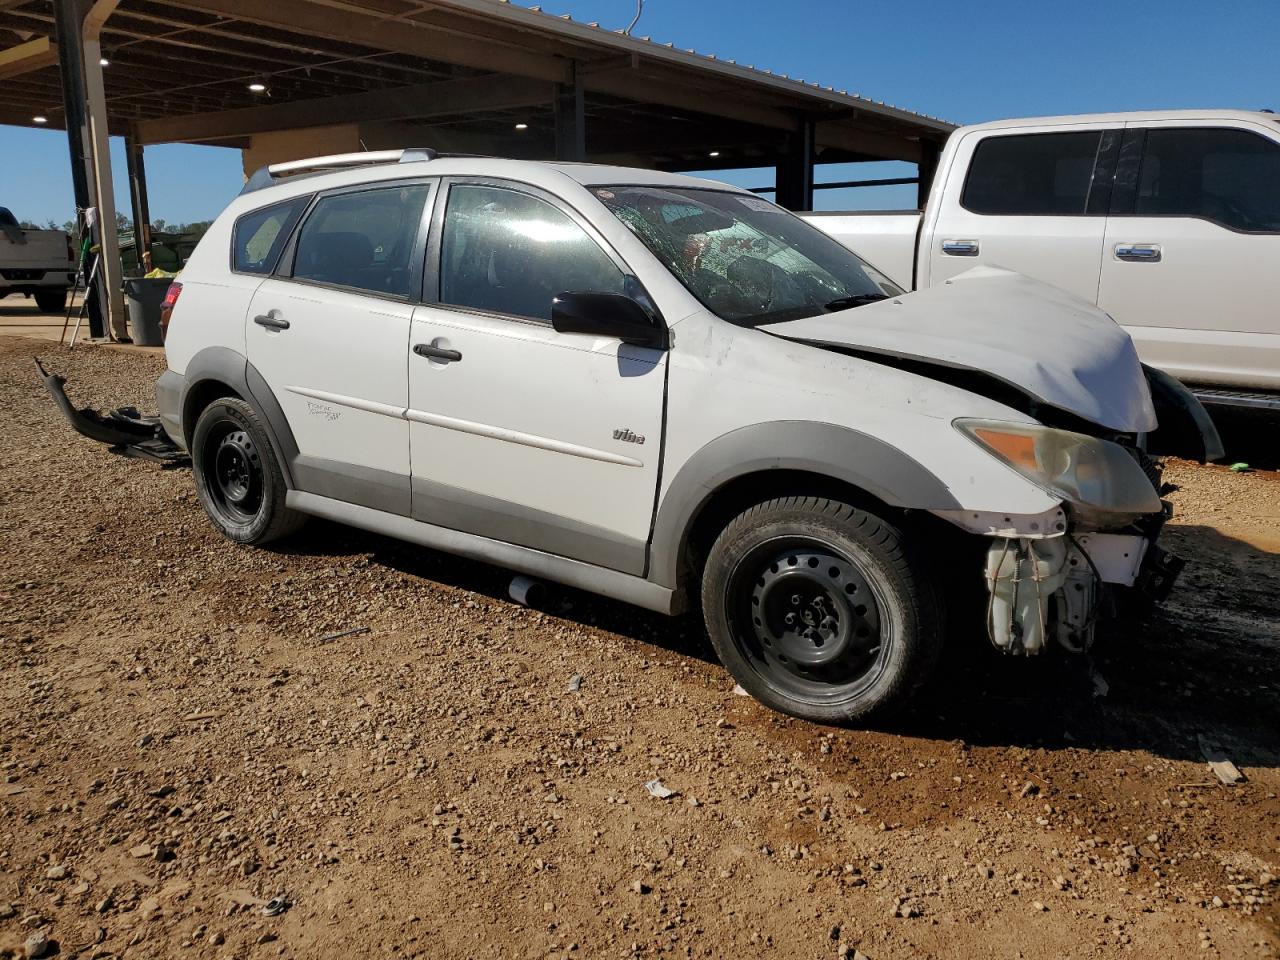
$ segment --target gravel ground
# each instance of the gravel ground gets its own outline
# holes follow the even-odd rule
[[[7,426],[0,445],[0,879],[0,957],[34,938],[62,957],[851,957],[1277,957],[1280,789],[1280,497],[1275,475],[1171,464],[1179,515],[1167,539],[1190,563],[1172,601],[1141,626],[1109,631],[1089,664],[1061,657],[1013,663],[980,648],[958,650],[916,710],[883,730],[833,730],[781,717],[738,695],[691,621],[672,621],[568,590],[553,593],[543,613],[508,603],[502,571],[319,522],[276,550],[241,549],[217,537],[199,509],[188,472],[120,458],[69,431],[35,379],[30,357],[40,349],[80,403],[149,406],[161,362],[153,357],[0,338],[0,385]],[[1233,788],[1217,784],[1201,757],[1200,739],[1220,745],[1249,778]],[[665,801],[648,796],[642,783],[656,777],[677,793]],[[265,917],[263,903],[283,894],[293,906]]]

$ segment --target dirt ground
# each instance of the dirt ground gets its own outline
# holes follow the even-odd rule
[[[1280,485],[1275,474],[1171,464],[1178,515],[1166,540],[1189,564],[1172,600],[1143,626],[1111,631],[1096,647],[1093,665],[1061,656],[1009,662],[979,648],[955,654],[914,711],[882,730],[833,730],[782,717],[739,695],[691,621],[673,621],[571,591],[554,592],[544,613],[509,603],[502,571],[317,521],[278,550],[240,549],[215,535],[198,505],[188,472],[120,458],[69,431],[36,381],[30,357],[40,350],[80,403],[150,407],[159,358],[0,337],[0,534],[0,956],[43,932],[58,957],[634,957],[921,958],[1277,957],[1280,946],[1280,601]],[[1201,756],[1201,739],[1221,747],[1249,778],[1233,788],[1217,784]],[[656,776],[678,795],[650,798],[642,784]],[[293,906],[264,917],[263,902],[283,894]]]

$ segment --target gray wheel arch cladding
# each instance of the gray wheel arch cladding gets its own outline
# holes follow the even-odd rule
[[[775,470],[804,471],[848,483],[895,507],[922,509],[958,509],[960,505],[943,482],[920,463],[884,441],[844,426],[804,421],[782,421],[739,428],[708,443],[684,464],[671,482],[656,514],[651,551],[649,579],[665,587],[677,588],[682,547],[696,517],[719,489],[738,477]]]
[[[244,356],[226,347],[212,346],[200,350],[188,362],[184,376],[185,384],[181,405],[185,433],[193,426],[195,417],[189,407],[201,384],[213,381],[225,384],[253,406],[264,422],[287,485],[294,488],[291,466],[298,454],[298,448],[284,413],[272,391],[262,376]]]

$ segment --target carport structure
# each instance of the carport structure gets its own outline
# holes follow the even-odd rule
[[[245,168],[317,154],[418,145],[459,153],[606,162],[681,171],[774,167],[777,202],[792,209],[811,209],[814,191],[825,186],[915,182],[916,178],[814,184],[816,164],[893,160],[917,163],[923,193],[951,124],[841,91],[498,0],[0,0],[0,123],[67,127],[74,161],[88,171],[78,205],[94,204],[107,213],[104,234],[114,232],[105,133],[126,137],[134,222],[148,223],[143,146],[176,141],[242,149]]]

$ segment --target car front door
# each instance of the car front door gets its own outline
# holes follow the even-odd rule
[[[435,211],[423,305],[414,310],[409,351],[409,405],[414,519],[635,574],[643,572],[661,459],[666,357],[663,350],[626,344],[612,337],[557,333],[550,324],[551,297],[563,292],[605,292],[648,300],[623,263],[584,218],[556,198],[524,185],[459,179],[446,183]]]
[[[1275,388],[1280,359],[1280,248],[1280,129],[1262,124],[1239,126],[1188,125],[1184,123],[1144,123],[1127,130],[1105,239],[1099,305],[1131,332],[1143,360],[1191,382]]]
[[[932,239],[921,267],[920,287],[937,284],[980,264],[1013,270],[1065,289],[1090,302],[1096,302],[1103,236],[1118,132],[1101,125],[1087,125],[1060,132],[1049,126],[1042,131],[1012,134],[982,132],[967,135],[958,147],[948,176],[964,176],[964,183],[946,184],[938,211],[927,211],[926,235]]]
[[[419,181],[374,186],[321,195],[312,205],[274,276],[268,277],[254,293],[246,326],[247,356],[272,390],[284,413],[299,451],[292,465],[295,484],[304,491],[407,516],[410,503],[408,388],[405,354],[414,306],[421,280],[431,183]]]

